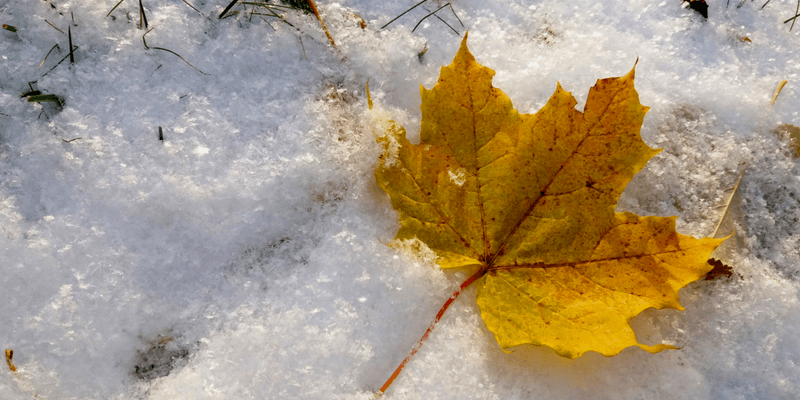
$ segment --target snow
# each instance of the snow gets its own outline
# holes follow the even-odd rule
[[[412,241],[399,251],[386,246],[398,227],[397,215],[372,176],[380,150],[369,128],[377,123],[367,109],[365,86],[368,79],[376,109],[403,125],[413,141],[419,131],[419,84],[430,88],[457,50],[461,38],[432,16],[411,31],[424,15],[445,3],[432,0],[379,30],[417,1],[318,0],[318,7],[338,46],[333,50],[314,16],[287,10],[285,20],[242,13],[217,20],[228,1],[189,1],[199,12],[178,0],[143,0],[150,29],[143,46],[137,1],[125,1],[107,17],[116,1],[0,0],[0,21],[19,30],[0,32],[0,346],[13,349],[17,372],[0,371],[0,399],[370,399],[418,340],[442,304],[468,275],[437,269],[434,256]],[[736,271],[733,279],[695,282],[680,292],[684,310],[648,310],[631,322],[641,343],[671,343],[682,348],[653,355],[633,347],[610,359],[593,353],[568,361],[547,348],[524,347],[505,355],[482,323],[471,287],[458,299],[383,398],[390,399],[689,399],[794,399],[800,397],[800,167],[786,139],[772,132],[779,124],[799,124],[800,29],[789,31],[794,2],[745,3],[710,0],[708,21],[677,1],[461,1],[453,3],[463,28],[447,7],[437,13],[462,35],[469,29],[469,45],[479,62],[497,71],[495,82],[522,112],[536,112],[560,83],[582,103],[596,79],[626,74],[636,61],[636,85],[642,103],[650,107],[641,135],[653,147],[664,148],[629,185],[617,208],[645,215],[678,215],[678,231],[697,236],[711,235],[741,170],[747,167],[734,208],[737,245],[718,255]],[[35,89],[62,97],[65,105],[29,103],[19,94]],[[73,35],[75,64],[65,60],[68,39],[44,20]],[[781,80],[789,80],[773,106],[769,102]],[[199,70],[157,46],[173,50]],[[41,69],[36,69],[57,42]]]

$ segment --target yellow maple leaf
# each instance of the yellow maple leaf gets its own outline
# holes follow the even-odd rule
[[[640,217],[629,212],[615,213],[617,200],[634,175],[658,152],[641,141],[640,128],[647,108],[641,105],[633,85],[634,70],[622,77],[598,80],[589,93],[583,113],[575,109],[576,100],[559,85],[547,103],[537,114],[518,114],[508,97],[491,84],[494,71],[477,63],[467,48],[466,35],[452,64],[442,68],[438,82],[431,91],[421,87],[422,117],[419,145],[410,143],[401,127],[391,124],[379,140],[385,149],[375,173],[378,185],[388,193],[394,208],[399,212],[401,225],[394,241],[418,238],[437,254],[441,268],[470,267],[479,271],[471,278],[478,285],[476,297],[484,322],[504,350],[521,344],[546,345],[563,357],[575,358],[590,350],[610,357],[633,345],[654,353],[672,347],[664,344],[651,346],[638,343],[628,321],[648,307],[682,309],[677,290],[709,272],[708,256],[724,239],[698,239],[675,232],[675,217]]]

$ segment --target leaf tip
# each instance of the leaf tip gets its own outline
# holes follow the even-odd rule
[[[640,348],[653,354],[658,353],[665,350],[677,350],[681,348],[674,346],[666,344],[661,344],[650,346],[649,345],[637,344]]]
[[[637,65],[639,60],[638,55],[637,57],[632,68],[625,76],[626,79],[634,80],[635,76],[635,71],[636,65]]]
[[[474,57],[469,50],[467,45],[468,31],[464,36],[461,43],[458,51],[454,59],[454,63],[459,59],[464,58],[474,60]]]

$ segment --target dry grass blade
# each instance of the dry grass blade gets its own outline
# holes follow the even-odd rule
[[[305,50],[304,45],[300,36],[298,36],[299,41],[301,45],[302,50],[305,58],[307,62],[309,61]]]
[[[412,10],[417,7],[426,2],[428,0],[423,0],[421,1],[402,13],[390,21],[380,28],[380,30],[382,30],[393,22]]]
[[[142,35],[143,44],[146,50],[151,48],[146,44],[145,36],[153,30],[156,28],[152,28],[148,30]]]
[[[366,91],[368,103],[368,108],[370,111],[373,107],[373,103],[371,95],[369,88],[369,79],[366,84]]]
[[[148,24],[145,12],[141,0],[139,0],[139,11],[140,15],[139,28],[141,30],[143,25],[145,29],[148,27]]]
[[[716,238],[720,228],[722,224],[729,212],[732,201],[737,192],[739,188],[744,175],[746,171],[746,167],[744,167],[726,203],[724,207],[724,210],[717,224],[711,237]]]
[[[41,93],[41,91],[37,90],[31,90],[31,91],[23,93],[20,94],[20,98],[23,98],[31,96],[40,95]]]
[[[69,26],[68,29],[68,39],[70,51],[69,53],[70,63],[74,63],[74,56],[71,31],[71,26]]]
[[[204,75],[211,75],[204,72],[193,65],[183,57],[177,53],[171,50],[164,48],[155,46],[151,47],[146,44],[145,36],[156,28],[151,28],[142,35],[143,44],[146,49],[155,49],[165,51],[175,55],[178,57],[190,66],[199,72]]]
[[[211,75],[209,74],[204,72],[193,65],[183,57],[171,50],[159,47],[151,47],[154,49],[165,51],[175,55],[178,57],[190,66],[199,72],[204,75]]]
[[[800,15],[800,0],[798,0],[794,18],[796,19],[797,16]],[[797,20],[793,20],[792,24],[790,27],[790,31],[791,31],[796,21]]]
[[[218,19],[222,19],[227,12],[236,4],[238,0],[232,0],[228,5],[220,14],[218,18]]]
[[[461,26],[464,27],[464,25],[463,23],[458,16],[453,7],[449,2],[448,4],[453,14],[457,19]]]
[[[68,34],[64,32],[62,32],[64,31],[58,28],[47,20],[45,18],[45,22],[49,24],[52,27],[58,31],[66,36]]]
[[[55,44],[46,55],[40,65],[37,69],[38,70],[41,68],[46,61],[50,54],[54,49],[58,48],[60,52],[60,46],[59,48],[58,44]]]
[[[111,13],[125,0],[120,0],[108,13],[106,16],[107,17],[111,15]]]
[[[788,81],[786,80],[784,80],[780,82],[776,89],[771,101],[771,104],[774,104],[776,101],[778,96]]]
[[[336,47],[335,43],[332,37],[320,15],[316,6],[313,0],[307,0],[307,2],[309,6],[319,21],[329,40],[331,44],[334,48]]]
[[[446,4],[440,7],[439,8],[423,17],[415,26],[412,30],[413,33],[417,28],[424,20],[433,15],[434,15],[440,10],[450,5],[450,3],[446,3]],[[451,26],[446,22],[440,18],[439,19],[443,22],[455,33],[460,37],[460,33],[457,31]],[[460,23],[460,18],[459,21]]]
[[[63,58],[52,68],[42,75],[42,77],[46,76],[50,72],[52,71],[65,60],[68,58],[69,58],[69,54]],[[71,50],[75,50],[79,49],[79,46],[76,46]]]
[[[5,355],[6,361],[10,370],[15,373],[16,369],[16,368],[12,361],[13,355],[13,350],[11,349],[5,349]]]
[[[205,15],[192,5],[188,2],[185,0],[182,1],[189,6],[189,7],[193,9],[197,12],[204,16],[206,16]]]
[[[791,31],[794,25],[797,18],[800,17],[800,0],[798,0],[797,6],[796,8],[795,15],[785,21],[784,20],[784,24],[789,22],[792,21],[792,25],[790,27],[790,31]]]
[[[36,95],[28,96],[28,102],[36,102],[40,103],[45,102],[51,102],[61,105],[61,100],[58,96],[50,94],[40,94]]]

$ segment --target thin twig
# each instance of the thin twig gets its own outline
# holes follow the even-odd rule
[[[764,8],[771,0],[767,0],[761,7],[760,10],[763,10]]]
[[[40,65],[37,69],[38,70],[41,68],[49,56],[52,51],[57,48],[58,48],[60,52],[60,47],[57,45],[59,44],[55,44],[50,50],[45,57]]]
[[[440,10],[444,8],[449,5],[450,5],[450,3],[446,3],[446,4],[440,7],[439,8],[423,17],[415,26],[412,30],[413,33],[417,28],[424,20],[433,15]],[[451,26],[444,21],[442,20],[445,24],[459,36],[461,35]]]
[[[52,27],[58,31],[66,36],[68,34],[64,32],[62,32],[64,31],[58,28],[54,25],[45,19],[45,23],[46,22]]]
[[[730,196],[725,205],[725,210],[719,220],[711,236],[713,238],[715,238],[722,224],[730,209],[730,206],[733,199],[738,190],[739,187],[747,168],[744,167],[736,183]]]
[[[218,19],[222,19],[227,12],[236,4],[238,0],[233,0],[228,5],[221,13],[218,18]]]
[[[125,0],[120,0],[108,13],[106,16],[107,17],[111,15],[111,13]]]
[[[379,29],[381,30],[388,26],[390,24],[404,15],[415,8],[426,2],[428,0],[423,0],[418,3],[391,20]]]

